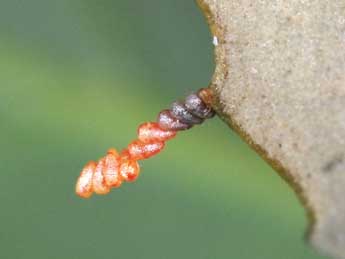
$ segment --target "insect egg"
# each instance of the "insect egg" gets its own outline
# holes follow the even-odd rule
[[[120,154],[114,149],[109,149],[105,157],[101,158],[97,163],[91,161],[84,167],[77,181],[75,189],[77,195],[83,198],[89,198],[93,192],[100,194],[107,194],[111,188],[119,187],[123,181],[131,182],[138,178],[140,171],[138,160],[147,159],[159,153],[164,147],[166,141],[175,137],[178,131],[186,130],[197,124],[201,124],[205,119],[213,117],[215,113],[211,107],[213,100],[213,96],[211,90],[207,88],[203,88],[196,93],[191,94],[182,102],[174,102],[169,109],[162,110],[159,114],[156,122],[147,122],[140,125],[137,131],[138,138],[130,143]]]
[[[110,191],[110,187],[105,184],[105,180],[104,177],[103,172],[105,168],[105,158],[101,158],[103,159],[100,159],[97,165],[93,175],[92,182],[93,191],[98,194],[106,194]]]
[[[139,160],[146,159],[158,153],[162,150],[164,146],[164,142],[157,142],[145,143],[139,140],[134,141],[128,145],[128,152],[132,160]]]
[[[203,122],[203,119],[199,117],[196,116],[189,111],[188,110],[181,102],[174,102],[171,107],[171,111],[172,115],[180,121],[182,122],[190,125],[199,124]]]
[[[160,112],[158,118],[158,122],[161,128],[168,130],[177,131],[189,129],[192,126],[182,122],[173,116],[170,110],[164,110]]]
[[[76,194],[83,198],[89,198],[92,194],[92,178],[96,167],[96,163],[92,161],[91,161],[84,167],[80,175],[76,184]]]
[[[121,159],[120,169],[119,171],[121,176],[124,181],[130,182],[136,180],[136,179],[139,175],[140,171],[140,168],[138,162],[135,160],[131,160],[129,156],[123,156]]]
[[[186,108],[193,114],[201,118],[209,118],[213,116],[213,112],[212,108],[208,107],[203,101],[197,94],[191,94],[186,98],[185,103]]]
[[[118,153],[114,149],[110,149],[107,154],[105,158],[105,167],[103,172],[105,184],[108,186],[113,187],[118,187],[121,185],[122,181],[121,177],[119,172],[120,160]]]
[[[138,139],[143,142],[145,143],[154,142],[163,142],[173,138],[176,136],[176,131],[172,131],[164,130],[160,127],[158,123],[154,122],[150,122],[142,124],[141,124],[138,129]]]

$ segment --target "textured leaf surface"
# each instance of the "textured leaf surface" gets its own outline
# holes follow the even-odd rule
[[[216,69],[212,84],[218,99],[217,110],[228,124],[232,127],[284,176],[297,191],[309,213],[311,224],[310,239],[312,243],[323,251],[336,257],[345,258],[345,111],[345,53],[344,49],[345,11],[344,1],[314,1],[226,0],[204,0],[199,2],[208,17],[216,45]]]

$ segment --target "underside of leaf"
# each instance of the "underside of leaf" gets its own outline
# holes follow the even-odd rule
[[[287,180],[297,193],[307,211],[310,221],[308,236],[312,244],[321,251],[338,258],[345,258],[345,111],[345,4],[342,0],[327,1],[317,0],[295,1],[243,0],[197,0],[207,19],[214,38],[216,67],[210,87],[214,90],[216,99],[213,107],[226,123],[232,128]]]

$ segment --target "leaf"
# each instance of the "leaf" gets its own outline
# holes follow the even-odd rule
[[[309,239],[316,248],[335,257],[345,258],[345,114],[345,53],[344,49],[345,11],[344,2],[340,0],[328,1],[281,1],[259,0],[244,1],[236,0],[198,0],[210,25],[211,31],[214,36],[216,67],[211,86],[215,92],[217,101],[215,107],[218,114],[288,181],[300,198],[307,211],[310,221]]]

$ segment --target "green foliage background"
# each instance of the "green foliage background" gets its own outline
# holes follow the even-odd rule
[[[111,146],[122,148],[134,137],[137,125],[145,121],[154,120],[157,113],[175,99],[209,83],[213,70],[213,48],[209,31],[203,16],[193,1],[177,0],[158,1],[92,0],[2,0],[0,4],[0,104],[1,131],[0,186],[1,217],[0,230],[0,258],[151,258],[284,258],[293,259],[322,258],[303,243],[303,234],[306,224],[304,212],[290,188],[251,150],[217,118],[188,132],[184,132],[168,144],[163,153],[153,159],[142,162],[142,175],[136,183],[128,184],[106,196],[83,200],[74,195],[74,185],[81,168],[89,160],[98,158]]]

